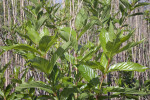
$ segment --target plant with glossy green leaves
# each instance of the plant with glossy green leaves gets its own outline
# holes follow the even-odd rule
[[[28,18],[25,22],[21,27],[21,29],[17,28],[16,32],[27,42],[23,44],[18,43],[18,44],[0,47],[3,50],[1,54],[5,51],[12,50],[21,55],[26,59],[26,63],[30,68],[37,69],[41,72],[43,72],[46,82],[31,80],[32,81],[23,82],[17,87],[15,89],[15,93],[22,93],[21,99],[36,99],[38,100],[43,99],[70,100],[77,99],[81,100],[86,99],[105,99],[109,98],[118,97],[122,94],[136,94],[139,90],[134,91],[134,93],[132,88],[117,87],[113,87],[109,86],[109,84],[104,82],[105,78],[110,72],[117,71],[137,71],[142,72],[148,69],[148,68],[139,64],[131,62],[124,62],[113,64],[111,64],[114,56],[119,53],[130,49],[135,46],[143,42],[143,40],[136,42],[130,42],[129,39],[133,36],[134,30],[131,30],[125,23],[126,19],[131,16],[141,15],[141,13],[130,14],[134,9],[141,6],[148,5],[148,3],[138,3],[137,0],[133,0],[131,3],[125,0],[120,0],[119,11],[113,15],[111,15],[111,0],[102,1],[96,0],[84,0],[84,4],[87,5],[79,10],[75,19],[75,29],[68,27],[62,27],[64,20],[55,15],[58,10],[59,5],[49,6],[49,4],[45,4],[45,1],[39,2],[35,2],[36,0],[31,1],[37,5],[30,5],[24,9],[27,14]],[[95,24],[99,28],[94,32],[99,32],[99,41],[98,46],[91,42],[89,42],[85,45],[78,44],[80,39],[81,39],[82,35],[86,33],[89,29],[92,29]],[[47,95],[35,96],[35,88],[37,88],[37,91],[40,90],[46,91]],[[75,67],[76,71],[72,72],[60,69],[65,67],[69,69],[69,65]],[[97,74],[95,70],[101,71],[102,73],[101,79]],[[121,18],[117,19],[116,16],[120,13],[122,14]],[[50,35],[49,29],[53,29],[53,35]],[[119,22],[119,29],[114,25]],[[125,42],[128,42],[128,44],[124,46],[121,45]],[[110,92],[115,93],[111,95],[106,95]],[[98,52],[101,48],[104,52]],[[60,57],[61,62],[57,62]],[[62,39],[60,44],[59,39]],[[69,54],[68,50],[72,51]],[[45,11],[41,10],[45,8]],[[125,36],[124,33],[128,33]],[[71,77],[72,74],[75,77]],[[101,7],[98,6],[100,3]],[[49,57],[47,58],[48,53]]]

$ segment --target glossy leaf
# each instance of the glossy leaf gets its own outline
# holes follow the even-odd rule
[[[94,69],[100,69],[98,70],[102,71],[102,73],[104,73],[104,69],[106,69],[100,64],[102,63],[91,61],[87,61],[85,62],[80,62],[80,64],[86,65],[86,66],[91,68]]]
[[[26,44],[15,44],[17,45],[9,46],[1,46],[0,49],[2,49],[6,51],[14,49],[17,50],[22,50],[34,52],[39,53],[37,54],[41,55],[41,52],[40,52],[33,47]]]
[[[109,38],[108,32],[104,29],[101,29],[100,38],[99,37],[101,44],[102,47],[105,53],[106,51],[107,53],[106,44],[108,42]]]
[[[26,83],[20,84],[20,85],[16,87],[16,91],[21,91],[23,89],[34,88],[38,88],[45,91],[49,93],[53,93],[53,91],[52,91],[50,86],[40,81],[35,81],[37,82],[34,81],[30,81],[32,82]]]
[[[134,71],[143,72],[148,69],[148,68],[137,63],[129,62],[121,62],[123,63],[118,63],[111,66],[109,68],[108,72],[117,71]]]
[[[104,68],[105,69],[106,69],[108,62],[108,60],[105,54],[103,53],[101,57],[100,63]]]
[[[85,65],[79,65],[78,68],[79,71],[85,80],[86,79],[89,83],[90,80],[96,77],[97,77],[97,75],[95,71],[91,68]]]

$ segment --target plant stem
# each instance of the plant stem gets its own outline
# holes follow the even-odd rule
[[[109,57],[108,62],[106,68],[101,81],[100,84],[99,89],[101,89],[102,85],[103,82],[106,77],[106,74],[105,74],[108,70],[111,60]],[[99,96],[99,93],[96,97],[96,100],[98,100]]]
[[[101,81],[99,89],[101,89],[102,84],[105,78],[106,78],[106,74],[105,74],[108,70],[111,59],[109,57],[108,62],[108,63],[103,76],[102,79],[102,81]]]

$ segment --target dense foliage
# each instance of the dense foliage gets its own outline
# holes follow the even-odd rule
[[[124,98],[134,99],[138,99],[139,96],[147,96],[150,92],[150,81],[147,81],[141,86],[138,81],[133,80],[132,76],[130,71],[134,71],[143,72],[148,69],[148,68],[137,63],[129,62],[112,63],[113,57],[117,54],[130,49],[135,46],[143,42],[145,39],[137,42],[129,41],[134,34],[134,30],[126,22],[127,18],[133,16],[142,15],[144,12],[133,13],[134,10],[142,6],[149,5],[149,3],[138,3],[138,0],[130,0],[133,2],[129,2],[126,0],[120,0],[119,5],[119,9],[116,13],[113,8],[110,0],[83,0],[83,6],[79,9],[75,6],[77,13],[75,17],[70,14],[69,9],[69,2],[70,1],[66,0],[65,4],[65,8],[62,8],[60,4],[51,5],[48,1],[44,0],[31,0],[32,4],[25,7],[24,9],[26,16],[24,20],[21,25],[3,26],[3,29],[7,30],[3,36],[6,36],[8,31],[12,33],[11,38],[2,41],[7,45],[5,46],[0,46],[1,55],[5,52],[11,50],[15,54],[21,55],[26,61],[25,66],[29,66],[22,71],[22,76],[18,78],[20,67],[14,67],[13,74],[11,77],[11,83],[6,87],[4,86],[5,80],[4,73],[11,63],[11,61],[4,66],[0,70],[0,98],[7,100],[17,100],[21,99],[34,100],[48,99],[57,100],[85,100],[83,99],[92,100],[100,100],[114,98],[119,98],[126,99]],[[114,71],[127,71],[130,79],[128,81],[120,77],[118,81],[118,86],[110,86],[111,83],[105,81],[109,74]],[[89,30],[96,38],[98,35],[98,43],[94,42],[97,40],[90,41],[86,44],[80,44],[81,37]],[[25,79],[26,75],[29,70],[35,72],[42,72],[44,73],[43,77],[46,81],[36,81],[32,75],[28,80]],[[74,22],[73,27],[69,27],[70,20]],[[42,94],[36,93],[41,90],[46,92]],[[21,42],[18,42],[17,37],[21,38]],[[103,74],[100,75],[95,71],[99,71]],[[122,44],[126,42],[126,46]],[[95,30],[94,28],[98,28]]]

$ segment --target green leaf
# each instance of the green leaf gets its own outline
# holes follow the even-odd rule
[[[4,65],[2,69],[0,69],[0,73],[3,73],[4,74],[6,70],[9,66],[11,63],[11,61],[9,61],[6,65],[5,63],[5,67]]]
[[[108,62],[108,60],[104,52],[101,57],[100,64],[104,67],[102,68],[106,69]]]
[[[89,94],[85,93],[83,93],[78,97],[79,99],[80,100],[86,100],[88,98]]]
[[[39,43],[39,49],[44,52],[46,53],[53,44],[57,41],[57,37],[55,36],[43,36]]]
[[[124,6],[121,4],[119,4],[119,8],[122,13],[123,15],[125,11],[125,10]]]
[[[0,88],[0,96],[4,97],[4,93]]]
[[[44,30],[43,28],[42,33],[41,31],[39,35],[40,37],[41,38],[44,36],[49,36],[50,34],[50,33],[48,29],[49,28],[44,27]]]
[[[101,45],[95,46],[94,45],[92,46],[93,45],[89,43],[89,47],[87,43],[87,45],[90,50],[87,52],[84,51],[86,50],[82,51],[86,53],[85,55],[81,57],[81,63],[83,61],[87,61],[93,58],[93,54],[95,53],[100,49]],[[85,49],[87,49],[86,47]],[[86,45],[85,44],[85,46],[86,46]]]
[[[129,15],[129,17],[140,15],[141,15],[145,14],[143,12],[140,12],[136,13]]]
[[[134,30],[130,32],[129,33],[129,34],[125,36],[121,37],[120,38],[121,43],[122,43],[128,40],[133,34],[135,30]]]
[[[36,31],[40,29],[40,28],[44,23],[47,19],[48,17],[46,14],[41,17],[40,18],[35,24],[35,29]]]
[[[111,66],[109,68],[108,72],[117,71],[134,71],[143,72],[148,69],[148,68],[139,64],[131,62],[121,62],[123,63],[118,63]]]
[[[85,65],[79,65],[78,68],[79,71],[85,80],[86,79],[89,83],[90,80],[96,77],[97,77],[97,75],[95,71],[91,68]]]
[[[124,92],[125,90],[125,88],[116,86],[114,87],[115,86],[111,86],[109,87],[103,88],[104,93],[113,92]]]
[[[11,94],[7,96],[7,100],[15,100],[16,93],[11,93]]]
[[[71,88],[64,88],[64,89],[61,93],[62,98],[63,97],[67,97],[71,94],[74,93],[78,93],[79,92],[77,88],[75,87]]]
[[[48,64],[50,64],[49,61],[43,58],[39,57],[35,57],[35,58],[28,61],[32,63],[30,63],[32,68],[33,67],[34,67],[40,70],[40,71],[46,73],[44,74],[48,74],[49,68],[50,65]]]
[[[100,63],[92,61],[87,61],[85,62],[80,62],[80,64],[86,65],[86,66],[91,68],[94,69],[98,69],[103,72],[101,73],[104,73],[104,68]]]
[[[50,66],[48,67],[49,71],[48,69],[49,75],[51,73],[54,66],[58,58],[59,57],[60,57],[64,54],[71,44],[70,40],[69,42],[64,43],[61,47],[59,47],[53,55],[50,62]]]
[[[80,39],[82,35],[94,25],[95,21],[93,21],[84,26],[82,31],[80,33],[78,37],[78,41]]]
[[[45,91],[49,93],[53,93],[53,91],[52,91],[50,86],[40,81],[35,81],[37,82],[34,81],[32,81],[28,83],[24,83],[20,85],[15,88],[17,92],[18,91],[21,91],[23,89],[34,88],[38,88]]]
[[[111,21],[110,22],[109,29],[109,33],[113,40],[115,37],[116,37],[114,31],[114,27]]]
[[[75,57],[67,53],[64,54],[67,61],[72,62],[70,63],[74,65],[75,63]]]
[[[138,3],[138,4],[134,6],[134,9],[138,7],[149,5],[150,5],[150,3],[146,2],[140,2],[142,3]]]
[[[0,56],[6,51],[4,50],[3,49],[0,53]],[[0,48],[1,50],[1,46]]]
[[[117,53],[127,50],[143,42],[145,39],[142,40],[137,42],[130,42],[125,46],[118,50]]]
[[[104,93],[112,92],[116,92],[120,93],[129,94],[141,95],[145,94],[146,96],[147,93],[141,90],[142,91],[138,90],[134,89],[136,88],[126,88],[115,86],[117,87],[111,86],[109,87],[103,88]]]
[[[17,79],[19,75],[20,71],[20,67],[16,67],[15,65],[14,70],[14,77]]]
[[[109,36],[107,31],[104,29],[102,29],[100,35],[100,39],[99,37],[101,44],[101,45],[103,49],[104,52],[107,52],[106,45],[106,44],[108,41],[109,37],[107,36]],[[108,37],[108,38],[107,39],[107,37]]]
[[[17,79],[11,79],[12,84],[13,83],[16,83],[21,84],[23,82],[21,80]]]
[[[36,5],[38,5],[39,1],[38,3],[38,0],[29,0]]]
[[[128,1],[129,0],[120,0],[120,1],[126,8],[130,9],[132,7]]]
[[[34,52],[39,54],[40,56],[41,54],[41,52],[40,52],[31,46],[26,44],[15,44],[17,45],[9,46],[0,46],[0,49],[2,49],[6,51],[14,49],[17,50],[22,50]]]
[[[40,40],[40,38],[39,34],[33,27],[29,26],[25,29],[27,29],[27,34],[32,41],[36,44],[38,44]]]
[[[83,7],[82,10],[81,8],[77,15],[75,21],[75,27],[78,31],[79,30],[84,26],[86,25],[87,19],[88,18],[87,13],[84,9]]]
[[[65,28],[60,29],[60,34],[59,34],[62,39],[66,41],[66,42],[71,41],[71,44],[76,51],[78,50],[78,43],[76,37],[77,37],[77,33],[75,32],[76,31],[68,27],[63,27]]]
[[[7,97],[11,91],[13,87],[11,86],[13,85],[8,85],[5,90],[4,93],[5,97]]]
[[[116,37],[114,33],[111,32],[107,32],[105,29],[101,29],[100,38],[99,37],[101,44],[101,45],[105,53],[107,52],[106,44],[109,42],[113,42],[113,39]],[[110,29],[108,30],[112,31],[111,30],[113,31],[113,28],[112,27],[114,26],[110,25]]]

